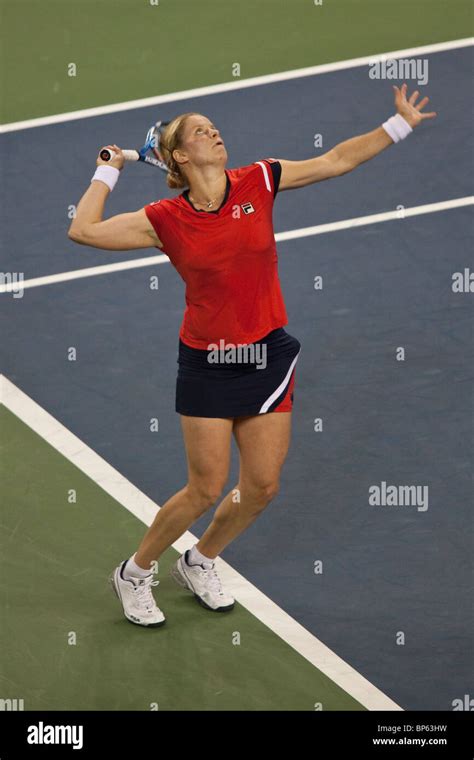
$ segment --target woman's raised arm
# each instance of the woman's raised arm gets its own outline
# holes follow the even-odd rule
[[[103,221],[103,215],[106,200],[111,191],[109,186],[104,181],[94,180],[81,198],[76,211],[76,215],[71,224],[68,233],[69,238],[80,244],[107,250],[128,250],[152,247],[163,247],[143,208],[138,211],[120,214]],[[110,146],[117,154],[109,163],[97,158],[97,166],[111,166],[118,170],[122,169],[124,161],[121,149],[115,146]]]
[[[415,91],[407,100],[407,85],[403,84],[401,88],[394,86],[397,115],[372,131],[352,138],[339,144],[322,156],[300,161],[280,160],[282,169],[279,190],[294,189],[327,179],[343,175],[353,170],[360,165],[373,158],[395,142],[403,138],[424,120],[434,118],[437,112],[421,112],[430,99],[426,96],[417,103],[419,92]]]

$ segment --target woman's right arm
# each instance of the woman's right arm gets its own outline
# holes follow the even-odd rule
[[[107,250],[127,250],[154,247],[163,247],[143,208],[138,211],[120,214],[105,220],[102,219],[106,200],[111,191],[103,181],[93,181],[79,202],[76,212],[76,216],[71,223],[68,233],[69,238],[80,244]],[[124,161],[120,149],[116,146],[112,146],[118,154],[108,164],[122,169]],[[97,165],[105,163],[98,159]]]

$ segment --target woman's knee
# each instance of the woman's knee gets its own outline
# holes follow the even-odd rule
[[[186,487],[193,506],[198,514],[202,514],[215,504],[222,494],[225,484],[223,481],[212,479],[195,482],[189,482]]]
[[[278,493],[280,487],[279,480],[274,479],[260,481],[247,483],[241,487],[241,497],[243,502],[248,502],[254,505],[259,509],[263,509],[266,505],[274,499]]]

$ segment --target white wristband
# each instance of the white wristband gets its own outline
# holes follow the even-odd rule
[[[397,113],[381,125],[395,143],[406,138],[413,130],[406,120],[399,114]]]
[[[98,180],[104,183],[109,187],[110,191],[112,191],[118,179],[120,172],[116,167],[101,165],[97,167],[97,168],[91,180],[91,181]]]

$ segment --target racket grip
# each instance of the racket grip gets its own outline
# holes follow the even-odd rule
[[[124,157],[126,161],[139,161],[139,155],[138,151],[134,150],[123,150],[122,152]],[[116,154],[114,151],[107,148],[103,148],[98,156],[104,161],[109,161],[113,159]]]

